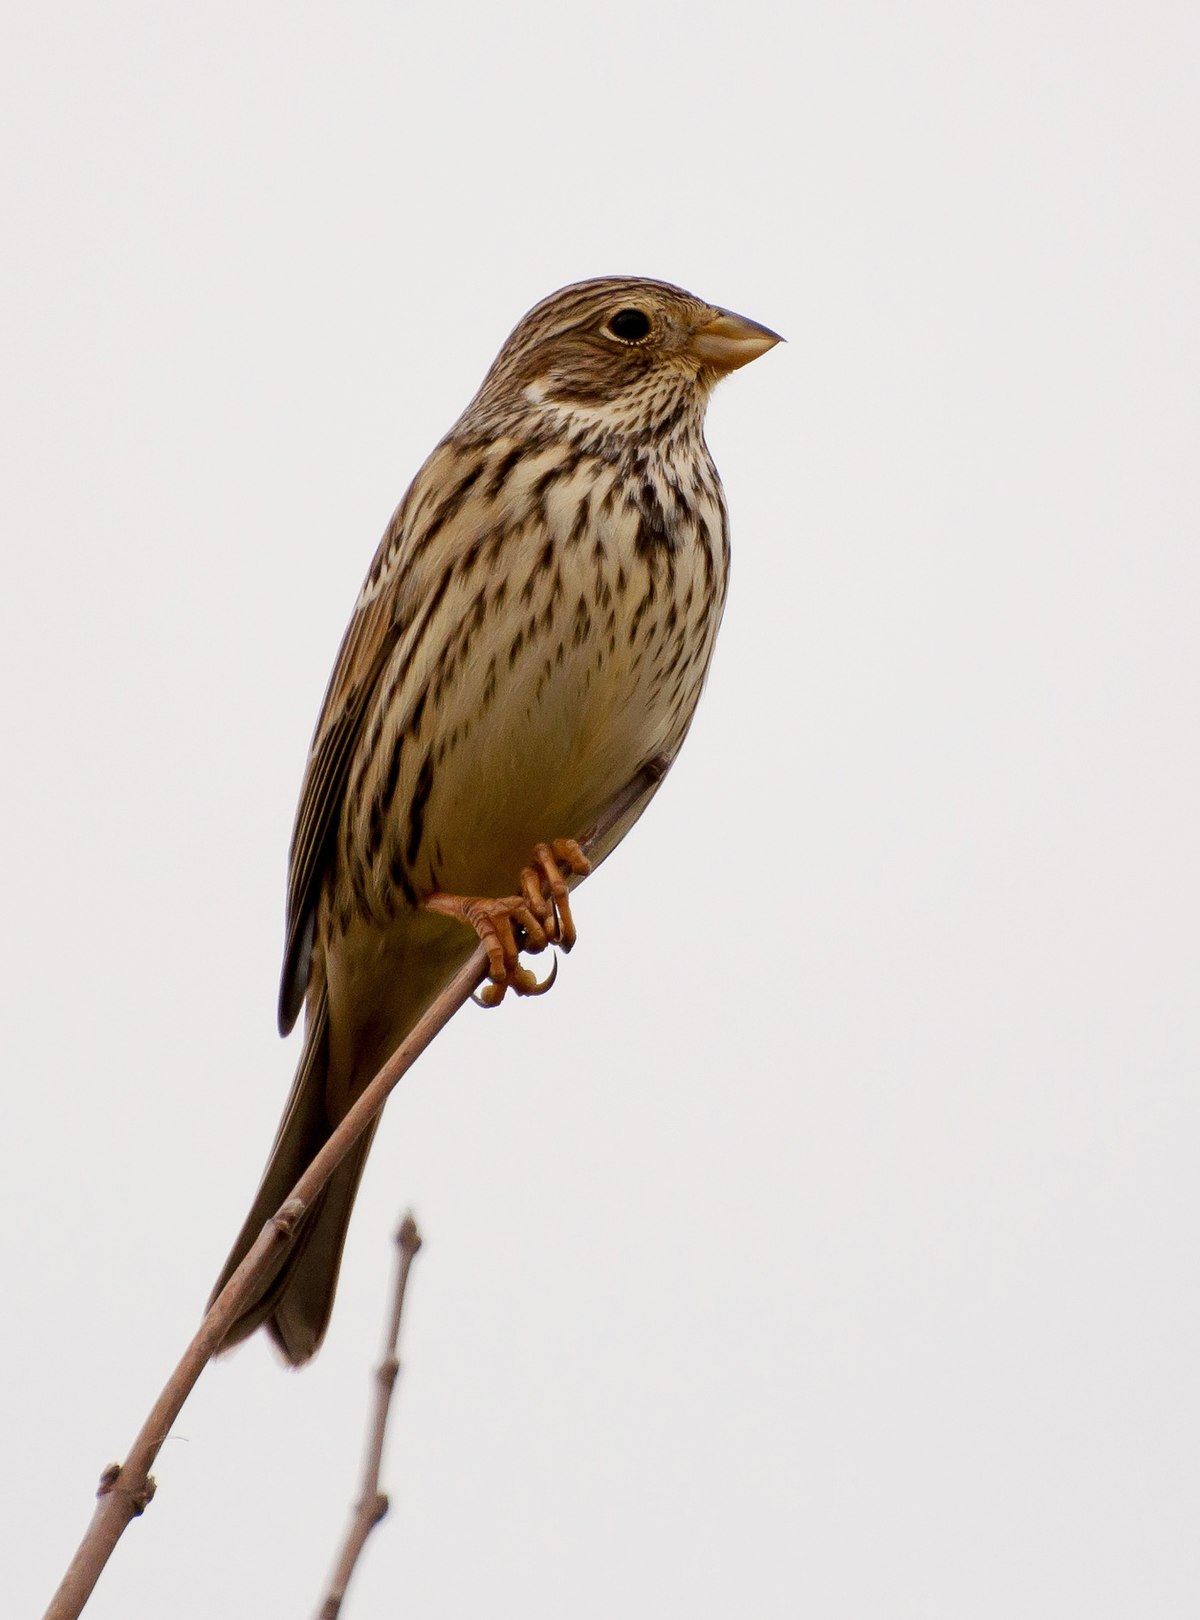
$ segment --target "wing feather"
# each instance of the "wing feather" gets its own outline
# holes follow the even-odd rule
[[[322,881],[331,858],[350,766],[371,696],[401,633],[392,612],[390,597],[381,594],[359,604],[344,637],[324,701],[308,759],[294,827],[289,860],[285,947],[278,1012],[280,1033],[287,1034],[294,1025],[307,991],[316,907]]]
[[[280,1032],[289,1033],[303,1004],[308,985],[317,902],[336,849],[337,832],[356,751],[382,679],[395,680],[403,702],[419,690],[421,670],[433,654],[426,632],[446,601],[454,578],[468,568],[484,537],[503,530],[512,509],[512,491],[500,485],[511,478],[517,458],[511,441],[498,437],[485,448],[457,443],[452,435],[437,448],[417,476],[383,536],[339,651],[310,749],[294,827],[289,864],[285,947],[278,1010]]]

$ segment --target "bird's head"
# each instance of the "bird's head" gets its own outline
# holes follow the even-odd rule
[[[763,354],[782,339],[768,328],[706,302],[671,284],[639,278],[610,276],[571,285],[546,298],[523,317],[504,344],[464,420],[487,418],[491,429],[514,427],[514,419],[555,417],[557,428],[573,427],[592,433],[656,432],[691,420],[699,428],[709,393],[718,379]]]

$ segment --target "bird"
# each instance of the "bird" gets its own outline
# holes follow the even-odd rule
[[[730,528],[721,484],[704,438],[705,409],[715,383],[781,342],[777,332],[660,280],[615,275],[572,284],[541,300],[517,323],[465,411],[420,469],[384,531],[340,647],[307,759],[290,848],[278,1028],[286,1036],[305,1010],[304,1038],[294,1082],[256,1197],[212,1294],[211,1304],[347,1109],[482,940],[489,960],[484,1004],[547,989],[519,956],[576,941],[569,891],[629,831],[685,739],[705,680],[726,599]],[[328,1327],[350,1214],[376,1124],[371,1124],[302,1218],[290,1249],[225,1333],[223,1351],[264,1325],[286,1362],[299,1367],[318,1350]],[[604,813],[649,765],[645,789],[586,855],[582,846]]]

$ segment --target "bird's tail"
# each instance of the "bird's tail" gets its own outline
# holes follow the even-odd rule
[[[332,1310],[342,1252],[356,1192],[377,1122],[373,1122],[351,1149],[305,1215],[289,1248],[229,1329],[219,1349],[227,1350],[264,1325],[290,1364],[299,1366],[313,1355],[323,1339]],[[210,1306],[332,1131],[327,1102],[329,1049],[327,1000],[323,990],[308,1010],[303,1051],[282,1121],[253,1204],[210,1297]]]

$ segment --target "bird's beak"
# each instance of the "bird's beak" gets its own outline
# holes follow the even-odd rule
[[[696,330],[687,344],[687,352],[695,359],[720,374],[730,372],[754,360],[783,340],[780,335],[747,318],[722,309],[717,315]]]

